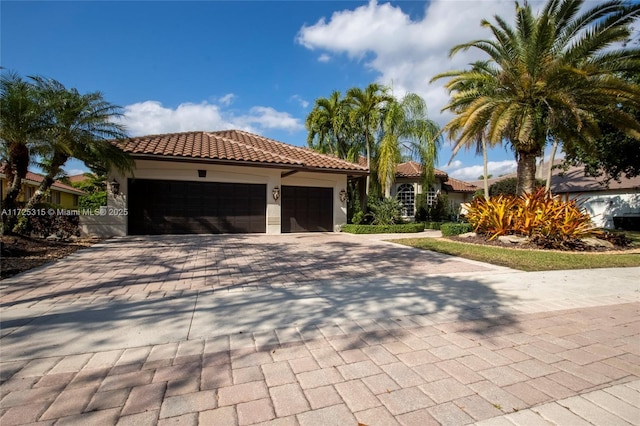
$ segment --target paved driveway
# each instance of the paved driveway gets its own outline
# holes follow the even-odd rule
[[[297,326],[308,326],[333,320],[386,317],[429,313],[481,304],[495,305],[497,296],[489,288],[468,283],[463,277],[476,273],[499,272],[506,269],[430,252],[417,250],[373,239],[341,234],[292,234],[279,236],[180,236],[130,237],[109,240],[60,261],[2,282],[3,326],[5,357],[58,355],[162,343],[180,340]],[[445,288],[434,278],[426,287],[427,276],[460,276]]]
[[[597,412],[601,417],[580,416],[596,424],[611,424],[610,419],[636,423],[629,399],[638,397],[640,370],[637,268],[568,272],[526,273],[395,245],[373,237],[338,234],[294,234],[279,236],[197,236],[131,237],[109,240],[57,262],[0,282],[2,328],[0,378],[0,422],[3,426],[41,420],[102,424],[160,424],[174,422],[213,424],[251,424],[273,419],[290,424],[392,424],[465,424],[567,398],[580,397],[568,403]],[[546,419],[562,419],[555,405],[544,409]],[[596,393],[605,388],[616,389],[603,396]],[[542,414],[533,411],[528,419],[541,419]],[[585,398],[593,392],[599,403]],[[624,416],[611,414],[623,408]]]

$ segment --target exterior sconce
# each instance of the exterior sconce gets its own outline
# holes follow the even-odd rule
[[[273,188],[272,192],[272,196],[274,200],[274,201],[278,201],[278,200],[280,197],[280,188],[276,186],[276,187]]]
[[[339,193],[340,202],[345,203],[347,199],[347,194],[345,190],[346,189],[342,189]]]
[[[113,195],[118,195],[119,193],[120,185],[118,181],[114,178],[110,183],[111,191]]]

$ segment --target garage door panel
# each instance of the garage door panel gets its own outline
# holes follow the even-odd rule
[[[167,181],[138,179],[129,181],[129,234],[163,234],[224,233],[266,233],[266,185],[260,184]]]
[[[332,231],[333,225],[333,188],[282,186],[282,232],[328,232]]]

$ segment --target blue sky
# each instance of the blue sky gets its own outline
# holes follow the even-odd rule
[[[463,67],[478,57],[472,52],[448,58],[448,50],[456,44],[489,35],[480,27],[480,19],[497,14],[510,20],[513,15],[513,1],[457,1],[435,0],[431,2],[295,1],[215,1],[65,2],[1,1],[1,65],[22,75],[40,75],[53,78],[82,92],[101,91],[107,100],[124,108],[124,122],[132,135],[198,130],[244,129],[295,145],[306,145],[305,119],[317,97],[328,97],[333,90],[345,91],[354,86],[363,87],[375,81],[391,86],[398,97],[408,91],[416,92],[427,101],[431,118],[443,125],[451,116],[440,112],[448,97],[443,88],[444,81],[429,84],[430,78],[439,72]],[[446,165],[452,152],[448,140],[440,151],[439,168],[460,179],[474,180],[482,173],[482,159],[473,152],[459,154],[451,165]],[[490,173],[497,175],[515,170],[513,154],[502,147],[490,152]],[[82,169],[82,164],[75,161],[67,164],[67,173],[74,174]]]

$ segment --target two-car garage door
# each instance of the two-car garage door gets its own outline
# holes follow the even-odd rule
[[[266,233],[266,184],[253,184],[171,181],[160,180],[130,179],[128,185],[129,197],[129,234],[137,235],[144,234],[206,234],[229,233]]]
[[[234,233],[266,233],[266,221],[267,189],[265,184],[173,181],[164,180],[130,179],[128,183],[129,233],[133,235],[150,234],[201,234]],[[333,188],[283,186],[281,197],[281,232],[308,232],[331,231],[333,220]]]

